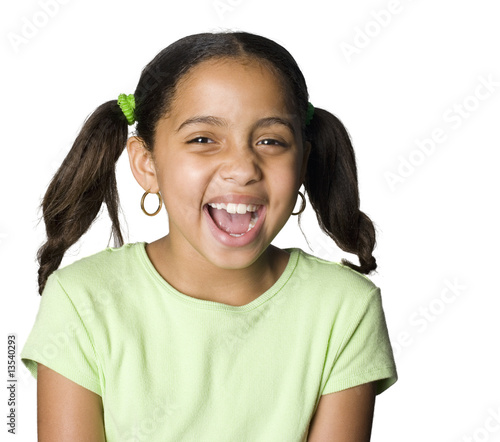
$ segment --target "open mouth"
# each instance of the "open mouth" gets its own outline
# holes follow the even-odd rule
[[[259,217],[259,209],[263,206],[250,204],[220,203],[208,203],[207,206],[208,212],[218,229],[219,229],[234,237],[239,237],[244,235],[253,229],[255,226]]]

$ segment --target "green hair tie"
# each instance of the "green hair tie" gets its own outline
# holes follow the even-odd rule
[[[125,95],[127,94],[120,94],[118,99],[118,103],[122,111],[126,117],[129,125],[134,124],[135,120],[134,112],[135,106],[135,98],[133,94]]]
[[[309,124],[313,117],[315,108],[314,107],[310,102],[308,102],[308,106],[306,114],[306,118],[305,122],[306,126],[309,125]]]

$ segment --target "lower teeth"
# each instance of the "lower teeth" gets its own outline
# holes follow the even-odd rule
[[[258,215],[252,215],[251,222],[250,220],[249,226],[247,232],[239,234],[237,234],[229,233],[230,236],[236,237],[240,237],[244,235],[250,231],[253,227],[255,227],[258,217]],[[255,214],[257,213],[255,212],[254,212]]]

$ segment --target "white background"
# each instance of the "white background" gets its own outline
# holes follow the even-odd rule
[[[383,302],[400,380],[377,398],[372,441],[500,441],[499,289],[496,280],[499,260],[498,169],[500,98],[500,9],[497,1],[447,0],[307,1],[221,0],[199,0],[188,2],[67,0],[45,14],[42,0],[4,3],[0,21],[2,59],[0,213],[1,324],[4,353],[0,379],[6,379],[7,334],[16,333],[19,354],[31,328],[38,309],[36,252],[46,234],[38,206],[50,179],[68,151],[86,117],[101,103],[134,91],[142,68],[164,47],[183,36],[199,32],[231,29],[258,33],[278,41],[294,55],[308,82],[311,102],[336,114],[348,128],[357,154],[362,209],[375,221],[379,237],[375,254],[379,267],[371,279],[382,288]],[[166,233],[166,214],[150,218],[141,213],[139,202],[143,191],[131,174],[125,153],[117,164],[119,193],[126,221],[122,221],[127,242],[153,241]],[[303,219],[303,229],[311,246],[309,250],[293,216],[274,243],[281,247],[295,246],[332,260],[356,258],[341,251],[321,234],[309,205]],[[6,418],[2,418],[1,440],[35,440],[36,382],[18,359],[18,435],[7,437]],[[90,230],[66,255],[62,266],[107,247],[111,223],[105,210]],[[416,143],[434,137],[436,141],[423,153]],[[1,388],[2,417],[7,412],[7,389]],[[392,187],[387,177],[400,178]],[[480,81],[490,81],[489,91]]]

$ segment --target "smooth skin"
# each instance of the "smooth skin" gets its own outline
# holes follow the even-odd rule
[[[254,60],[208,60],[197,65],[183,77],[177,87],[172,106],[167,116],[158,122],[153,155],[148,152],[139,138],[131,137],[127,144],[131,168],[135,178],[144,190],[161,193],[168,216],[168,235],[148,245],[146,251],[159,274],[180,292],[193,297],[233,305],[245,305],[269,289],[281,275],[288,261],[289,253],[269,245],[290,217],[296,203],[299,189],[304,179],[310,144],[301,142],[299,117],[291,114],[285,102],[280,82],[270,70]],[[203,207],[221,198],[248,198],[247,204],[257,204],[265,207],[265,220],[256,238],[248,244],[236,247],[221,243],[211,232]]]
[[[369,442],[371,433],[375,401],[375,383],[371,382],[337,392],[328,394],[322,396],[315,414],[310,424],[307,442]]]
[[[47,367],[39,363],[37,370],[38,442],[105,442],[102,399],[99,395],[79,385]]]
[[[179,82],[170,113],[157,124],[153,157],[144,147],[139,137],[131,137],[127,144],[132,173],[143,189],[153,193],[161,191],[168,215],[169,234],[147,246],[146,250],[151,261],[161,276],[171,285],[186,295],[233,305],[246,305],[270,288],[281,275],[288,261],[288,253],[270,244],[289,218],[297,200],[297,192],[304,180],[310,144],[301,140],[299,123],[294,115],[290,115],[283,96],[280,82],[269,69],[255,61],[230,59],[203,62],[196,66]],[[105,441],[102,398],[39,363],[38,374],[38,423],[39,441]],[[322,396],[310,425],[308,442],[367,442],[370,438],[375,396],[374,387],[371,383]],[[233,247],[223,244],[214,237],[208,227],[203,206],[217,198],[235,197],[256,198],[266,209],[263,226],[254,240],[245,246]]]

